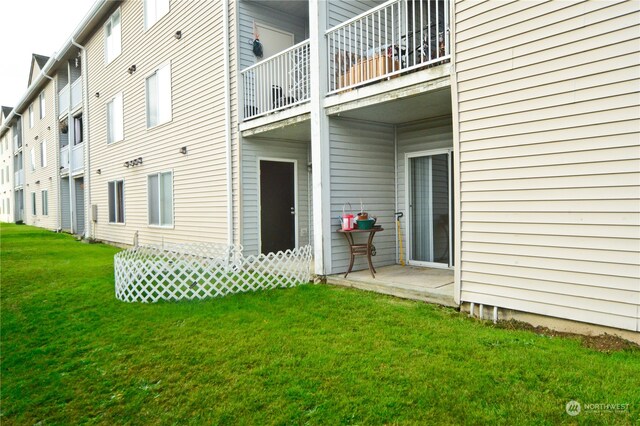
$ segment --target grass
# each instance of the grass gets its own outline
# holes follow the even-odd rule
[[[206,301],[181,303],[129,304],[115,300],[112,259],[117,249],[106,245],[77,243],[72,237],[25,226],[1,225],[1,424],[129,424],[381,424],[385,423],[504,424],[549,424],[566,423],[635,424],[640,421],[640,350],[601,353],[581,346],[580,340],[542,336],[526,331],[500,329],[468,318],[454,310],[354,290],[319,285],[235,295]],[[575,418],[565,414],[565,404],[572,399],[584,403],[630,404],[628,410],[619,413],[583,412]]]

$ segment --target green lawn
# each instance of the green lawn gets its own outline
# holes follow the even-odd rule
[[[72,237],[25,226],[1,225],[1,424],[133,423],[138,424],[381,424],[385,423],[506,424],[610,423],[633,424],[640,421],[640,350],[603,353],[583,347],[579,339],[552,338],[523,331],[506,330],[473,320],[453,310],[354,290],[318,285],[237,295],[200,302],[129,304],[115,300],[112,260],[117,249],[106,245],[77,243]],[[618,414],[586,412],[572,418],[565,413],[565,405],[571,398],[583,403],[630,403],[629,410]]]

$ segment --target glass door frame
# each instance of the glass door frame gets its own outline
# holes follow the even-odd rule
[[[452,221],[453,223],[452,210],[453,185],[452,178],[451,161],[453,154],[453,148],[437,149],[405,153],[405,209],[407,213],[406,240],[407,264],[414,266],[448,269],[454,270],[453,257],[453,242]],[[412,158],[432,156],[447,154],[448,205],[449,216],[448,225],[448,256],[449,260],[448,264],[415,260],[412,259],[413,233],[413,229],[412,225],[413,219],[413,213],[411,207],[412,178],[411,161]],[[433,209],[432,202],[430,202],[430,208]],[[431,238],[433,241],[433,234]]]

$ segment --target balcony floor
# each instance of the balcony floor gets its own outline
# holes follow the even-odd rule
[[[382,293],[404,298],[424,301],[451,307],[457,307],[454,298],[454,272],[448,269],[428,268],[409,266],[393,265],[377,268],[376,279],[372,278],[368,269],[351,272],[345,279],[343,274],[339,274],[327,276],[327,283],[337,285]]]

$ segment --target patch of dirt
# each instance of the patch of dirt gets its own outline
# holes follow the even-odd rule
[[[640,350],[640,345],[617,336],[609,334],[603,334],[594,336],[590,335],[583,335],[574,333],[562,332],[550,329],[546,327],[538,326],[534,326],[525,322],[514,320],[500,321],[495,327],[512,330],[524,330],[533,332],[539,335],[554,337],[568,338],[577,339],[581,341],[584,347],[607,353],[628,350]]]

